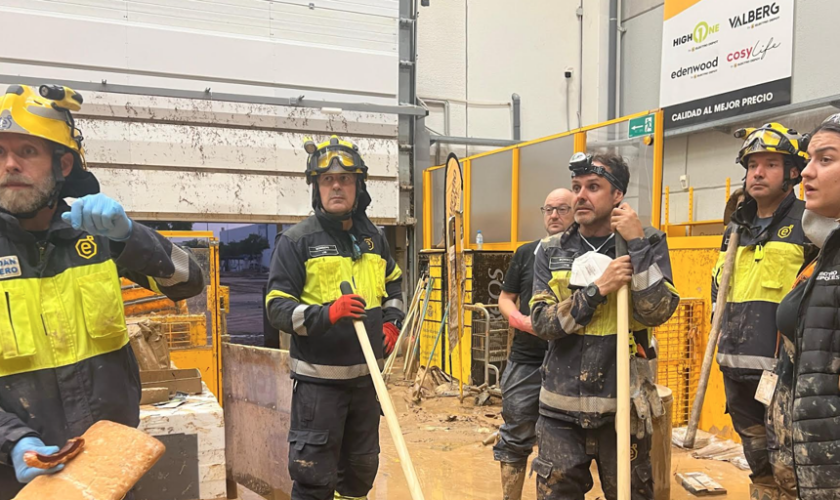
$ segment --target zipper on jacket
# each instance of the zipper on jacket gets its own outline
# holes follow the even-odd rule
[[[38,242],[37,245],[39,249],[39,265],[43,263],[45,258],[46,248],[46,242]]]

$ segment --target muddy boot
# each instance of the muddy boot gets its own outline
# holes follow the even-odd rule
[[[750,485],[750,500],[779,500],[780,496],[780,490],[776,485],[764,484],[758,484],[754,483]]]
[[[526,474],[526,463],[509,463],[501,462],[501,479],[503,491],[503,500],[521,500],[523,487]]]

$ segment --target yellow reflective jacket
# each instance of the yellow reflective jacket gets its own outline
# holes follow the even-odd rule
[[[138,425],[140,388],[137,364],[129,345],[121,294],[120,275],[147,288],[162,292],[175,301],[199,294],[205,284],[201,269],[189,253],[139,223],[134,223],[131,237],[126,242],[118,243],[74,229],[60,219],[60,213],[70,209],[62,203],[43,242],[21,228],[14,217],[0,213],[0,500],[12,499],[19,489],[8,455],[15,443],[25,436],[38,436],[48,445],[62,446],[67,439],[81,435],[96,421],[109,420],[132,426]]]
[[[712,303],[716,301],[720,278],[732,228],[738,226],[741,234],[732,276],[730,282],[718,344],[717,361],[726,376],[738,379],[749,378],[758,379],[763,369],[772,371],[776,365],[777,343],[776,313],[778,305],[790,289],[806,259],[805,251],[812,247],[804,234],[801,221],[805,203],[790,193],[776,211],[769,225],[764,229],[732,225],[726,230],[717,263],[713,270],[712,289]],[[732,219],[750,225],[755,221],[756,203],[753,199],[742,206]]]
[[[617,389],[615,362],[617,346],[617,292],[608,295],[605,302],[596,305],[587,299],[582,289],[570,285],[571,271],[575,260],[590,250],[581,239],[577,223],[564,233],[545,239],[535,257],[533,295],[531,302],[531,317],[535,333],[550,343],[541,371],[543,375],[540,397],[540,415],[574,423],[584,428],[597,428],[614,419]],[[631,335],[627,353],[636,354],[637,343],[645,350],[648,358],[653,359],[657,354],[650,348],[651,328],[666,322],[677,308],[680,298],[672,282],[672,274],[666,236],[654,228],[645,228],[645,237],[628,242],[628,251],[633,268],[630,298],[632,315],[630,323]],[[616,255],[614,239],[605,243],[600,252],[612,258]]]
[[[332,325],[329,320],[329,305],[341,296],[340,283],[346,280],[366,302],[366,316],[364,323],[375,355],[380,362],[383,357],[383,323],[390,322],[398,326],[404,317],[401,287],[401,270],[392,257],[385,236],[365,217],[356,217],[350,232],[335,228],[327,230],[328,221],[311,216],[278,237],[271,263],[266,301],[267,314],[272,325],[291,336],[292,378],[313,382],[339,384],[359,383],[369,380],[369,371],[353,326],[348,320]],[[351,236],[355,239],[356,247],[354,252]]]

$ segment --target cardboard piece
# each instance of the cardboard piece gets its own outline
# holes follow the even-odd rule
[[[685,489],[691,493],[698,496],[708,496],[725,495],[728,491],[722,486],[713,480],[706,474],[698,472],[691,472],[687,473],[681,473],[677,474],[677,478]]]
[[[143,321],[128,324],[130,343],[137,359],[140,371],[161,370],[169,368],[170,364],[170,354],[168,342],[168,337],[163,333],[163,324],[148,320]]]
[[[190,394],[200,394],[202,390],[201,375],[198,369],[171,369],[167,370],[159,370],[140,372],[141,385],[143,389],[164,387],[168,389],[170,397],[179,392]]]
[[[16,496],[14,500],[39,500],[50,499],[73,500],[121,500],[139,480],[160,458],[165,453],[165,446],[159,441],[138,430],[108,421],[100,421],[95,424],[82,436],[85,440],[85,448],[76,458],[66,464],[64,469],[56,474],[38,477],[31,482]]]
[[[142,389],[142,393],[140,403],[142,405],[149,405],[162,402],[169,400],[169,390],[165,387],[152,387]]]

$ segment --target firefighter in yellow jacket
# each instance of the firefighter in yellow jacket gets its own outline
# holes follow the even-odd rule
[[[776,315],[778,304],[790,289],[806,258],[806,253],[811,247],[801,226],[805,203],[794,196],[793,187],[801,181],[800,173],[808,160],[808,154],[799,147],[803,138],[797,132],[778,123],[770,123],[756,129],[740,129],[735,136],[746,139],[736,159],[745,170],[745,199],[732,216],[732,223],[726,230],[718,261],[713,271],[712,302],[716,300],[721,271],[732,230],[740,231],[739,247],[727,297],[718,345],[717,361],[723,373],[728,412],[742,441],[746,458],[751,467],[752,491],[773,490],[784,481],[775,477],[770,461],[765,423],[765,406],[755,398],[762,374],[773,372],[776,366],[780,343],[777,336]]]
[[[305,146],[308,156],[306,171],[307,183],[313,184],[312,203],[314,214],[278,237],[271,263],[266,301],[268,316],[273,326],[291,335],[291,375],[295,382],[291,408],[289,439],[289,472],[294,483],[291,495],[292,500],[364,499],[372,487],[378,470],[380,405],[352,321],[362,319],[381,369],[383,357],[394,349],[403,315],[401,270],[391,256],[386,238],[364,213],[372,200],[366,190],[367,168],[355,145],[334,136],[320,145],[308,140]],[[339,286],[342,281],[351,282],[356,294],[342,295]]]
[[[98,420],[109,420],[135,427],[139,422],[140,383],[137,363],[129,344],[121,295],[120,275],[177,301],[198,294],[204,286],[201,270],[188,253],[139,223],[133,222],[117,202],[99,193],[98,180],[87,170],[80,133],[70,112],[81,109],[82,97],[66,87],[12,85],[0,99],[0,500],[11,500],[23,486],[37,476],[58,472],[63,465],[47,471],[28,467],[22,459],[25,452],[53,453],[71,437],[79,436]],[[65,197],[77,198],[72,207],[63,202]]]

